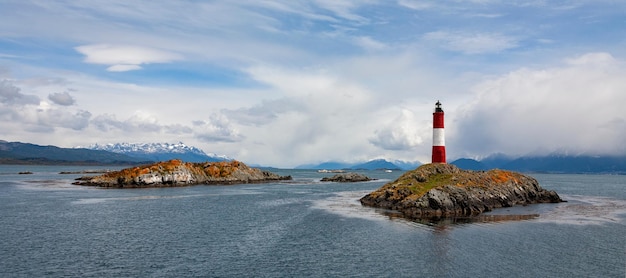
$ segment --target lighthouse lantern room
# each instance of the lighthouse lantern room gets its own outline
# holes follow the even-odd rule
[[[436,104],[435,111],[433,114],[433,136],[432,159],[432,163],[446,163],[445,141],[444,124],[444,112],[439,101],[437,101]]]

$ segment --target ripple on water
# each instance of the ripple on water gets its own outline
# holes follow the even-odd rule
[[[542,222],[551,222],[559,224],[588,225],[598,225],[610,223],[624,223],[626,216],[626,200],[617,199],[605,197],[573,195],[564,195],[561,197],[569,202],[563,203],[555,204],[553,208],[542,215],[536,220]]]

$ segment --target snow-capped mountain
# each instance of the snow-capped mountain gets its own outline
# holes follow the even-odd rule
[[[109,151],[110,152],[124,154],[133,157],[141,158],[146,160],[157,161],[161,161],[173,159],[180,159],[184,161],[191,162],[219,161],[232,160],[232,159],[226,156],[212,153],[207,154],[203,151],[193,146],[188,146],[181,142],[173,144],[169,143],[122,143],[96,144],[85,147],[88,149]]]

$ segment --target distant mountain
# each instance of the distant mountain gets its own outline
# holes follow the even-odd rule
[[[602,156],[580,155],[573,156],[569,155],[555,154],[544,156],[527,156],[516,158],[512,158],[501,154],[497,154],[478,161],[471,159],[459,159],[451,163],[462,169],[475,170],[483,170],[495,168],[525,172],[571,173],[619,173],[626,174],[626,156]]]
[[[322,162],[324,163],[316,164],[308,164],[297,166],[296,169],[312,169],[316,170],[325,169],[331,170],[332,169],[349,169],[351,165],[351,164],[339,162]]]
[[[8,142],[0,139],[0,164],[135,164],[145,162],[145,160],[121,154],[98,150],[93,150],[81,148],[61,148],[54,146],[43,146],[34,144],[17,142]]]
[[[348,168],[358,170],[372,170],[383,169],[394,170],[398,170],[402,169],[398,166],[386,160],[382,159],[375,159],[377,160],[373,160],[363,163],[354,165]]]
[[[396,161],[392,161],[393,164],[398,166],[400,169],[405,170],[412,170],[418,168],[422,163],[418,161],[409,162],[411,161],[394,160]]]
[[[233,160],[226,156],[222,156],[211,153],[207,155],[204,151],[192,146],[188,146],[181,142],[175,144],[165,143],[118,143],[101,145],[97,144],[92,145],[86,148],[94,150],[101,150],[126,155],[144,160],[157,161],[164,161],[174,159],[178,159],[189,162],[211,162]]]
[[[484,164],[480,162],[473,159],[462,158],[454,161],[450,163],[456,166],[461,169],[468,170],[485,170],[489,168],[484,165]]]
[[[504,164],[499,168],[519,171],[534,172],[572,173],[626,173],[626,156],[587,156],[589,155],[573,156],[552,155],[543,157],[521,157]]]
[[[384,159],[376,159],[365,162],[352,164],[337,162],[326,162],[319,164],[309,164],[297,166],[296,169],[325,169],[332,170],[336,169],[353,170],[375,170],[379,169],[398,170],[409,170],[417,168],[422,163],[416,162],[397,161],[391,162]]]
[[[497,153],[490,155],[478,161],[482,164],[488,169],[498,168],[502,168],[502,166],[516,159],[516,157],[509,156],[501,153]]]

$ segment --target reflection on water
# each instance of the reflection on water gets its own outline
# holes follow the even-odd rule
[[[626,200],[615,199],[603,197],[563,195],[568,202],[555,204],[536,204],[506,208],[500,208],[477,216],[449,218],[435,218],[416,220],[410,222],[436,227],[441,227],[458,224],[479,223],[492,223],[512,221],[528,221],[551,222],[560,224],[595,225],[611,222],[616,223],[624,222],[624,215],[626,215]],[[362,191],[339,192],[334,196],[315,202],[313,207],[326,210],[333,213],[348,217],[364,218],[374,220],[385,220],[410,221],[403,218],[401,212],[362,206],[358,199],[370,192]]]

